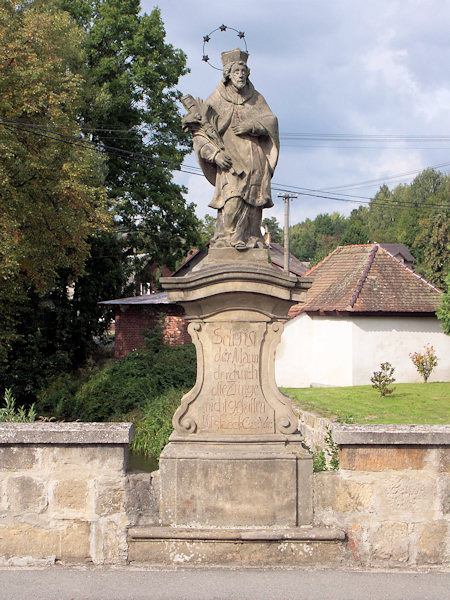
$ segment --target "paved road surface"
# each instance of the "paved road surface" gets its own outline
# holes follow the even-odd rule
[[[386,572],[298,569],[175,569],[137,568],[63,567],[58,565],[39,569],[34,568],[0,568],[0,600],[260,600],[445,600],[450,598],[450,573],[415,573],[392,571]]]

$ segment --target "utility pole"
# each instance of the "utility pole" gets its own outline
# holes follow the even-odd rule
[[[277,196],[284,198],[285,205],[284,234],[284,271],[289,275],[290,269],[289,263],[290,261],[290,247],[289,224],[289,214],[290,206],[289,201],[298,197],[298,194],[281,193]]]

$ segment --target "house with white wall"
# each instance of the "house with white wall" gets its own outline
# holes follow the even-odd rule
[[[409,357],[410,352],[423,352],[426,344],[432,344],[438,358],[438,366],[433,370],[429,381],[450,381],[450,337],[444,333],[435,314],[443,293],[416,273],[402,261],[378,244],[340,246],[306,274],[315,278],[307,293],[306,302],[292,307],[277,353],[275,366],[277,385],[285,387],[336,386],[367,385],[374,371],[379,369],[381,362],[390,362],[395,369],[394,375],[398,383],[418,382],[422,380]]]

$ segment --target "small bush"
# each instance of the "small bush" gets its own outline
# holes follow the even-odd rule
[[[330,426],[326,426],[326,434],[324,439],[325,447],[321,450],[318,446],[313,453],[313,471],[333,471],[339,469],[339,446],[334,441],[332,435],[332,430]]]
[[[425,383],[427,382],[430,375],[435,366],[438,364],[438,359],[434,350],[433,346],[428,344],[424,346],[425,352],[421,354],[417,352],[408,354],[420,375],[423,377]]]
[[[34,404],[27,410],[22,406],[16,408],[15,403],[15,399],[10,388],[5,390],[4,399],[5,407],[0,409],[0,422],[34,422],[37,415],[35,409]]]
[[[395,370],[389,362],[385,362],[380,364],[380,371],[375,371],[372,376],[370,380],[373,388],[377,389],[382,397],[392,393],[396,389],[388,387],[395,382],[395,378],[393,376]]]

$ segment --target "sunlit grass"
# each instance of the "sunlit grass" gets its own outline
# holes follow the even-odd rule
[[[383,397],[374,389],[370,386],[336,387],[332,388],[283,388],[284,392],[290,396],[294,404],[324,416],[362,424],[367,423],[392,424],[396,423],[413,424],[450,424],[450,383],[418,383],[416,384],[395,384],[395,391],[388,396]]]

